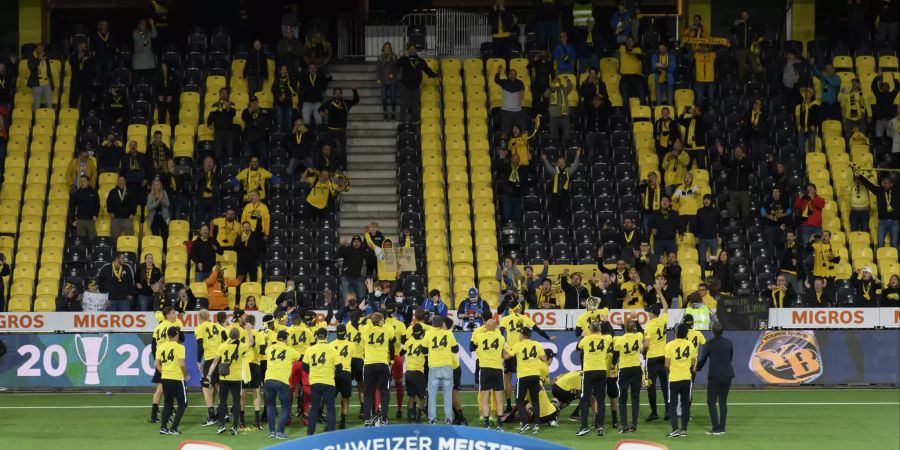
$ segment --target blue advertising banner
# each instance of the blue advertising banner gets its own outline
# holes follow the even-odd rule
[[[377,450],[562,450],[570,448],[550,442],[520,435],[472,427],[427,425],[396,425],[388,427],[380,427],[358,428],[320,434],[267,447],[274,450],[292,450],[296,449],[313,450],[364,449]]]
[[[725,336],[734,343],[734,384],[754,385],[777,384],[887,384],[900,387],[900,330],[780,330],[727,332]],[[68,388],[102,389],[109,388],[150,387],[153,368],[149,333],[88,333],[84,334],[2,334],[0,338],[8,350],[5,356],[0,357],[0,386],[13,390]],[[550,363],[551,378],[580,368],[576,349],[577,339],[572,332],[548,332],[557,339],[551,342],[538,338],[543,346],[554,350],[557,355]],[[462,370],[462,385],[473,385],[476,355],[468,350],[470,333],[460,332],[455,334],[460,346],[459,358]],[[187,386],[198,387],[200,378],[196,361],[196,341],[192,333],[186,333],[187,365],[191,378]],[[696,384],[706,384],[705,368],[696,378]]]

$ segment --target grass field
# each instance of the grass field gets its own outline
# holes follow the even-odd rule
[[[728,433],[724,436],[706,436],[709,425],[705,391],[696,390],[688,438],[665,439],[670,426],[660,421],[649,423],[642,422],[650,409],[645,403],[642,407],[638,433],[623,436],[665,443],[671,449],[866,449],[879,450],[900,449],[900,389],[833,389],[810,388],[806,389],[782,389],[732,390],[729,400]],[[0,434],[5,442],[2,448],[11,449],[174,449],[182,438],[157,435],[158,425],[148,423],[150,395],[129,393],[106,394],[26,394],[0,393]],[[249,431],[236,437],[216,435],[214,426],[202,428],[199,424],[205,416],[202,397],[196,393],[190,395],[189,407],[182,422],[183,439],[196,439],[225,443],[235,449],[265,448],[277,442],[266,437],[268,431]],[[563,410],[559,428],[543,428],[539,437],[577,449],[611,449],[622,435],[610,431],[607,421],[607,435],[599,439],[592,434],[582,437],[575,437],[578,425],[566,420],[572,410],[571,406]],[[474,393],[465,392],[463,398],[467,418],[474,424],[477,418]],[[287,431],[291,438],[304,437],[306,432],[295,422]],[[358,427],[358,406],[351,405],[351,424]]]

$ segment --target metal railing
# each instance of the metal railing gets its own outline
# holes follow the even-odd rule
[[[361,14],[346,14],[338,19],[337,59],[375,61],[380,53],[384,42],[391,42],[396,53],[400,54],[409,39],[408,33],[409,29],[418,29],[424,37],[423,55],[442,57],[447,56],[465,57],[479,56],[482,43],[491,41],[491,33],[486,14],[482,14],[442,9],[412,12],[402,17],[399,21],[379,13]]]

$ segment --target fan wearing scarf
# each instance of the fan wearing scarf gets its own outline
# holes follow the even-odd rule
[[[333,204],[333,199],[342,192],[346,190],[346,186],[337,182],[332,180],[328,170],[317,171],[309,167],[302,176],[312,188],[306,198],[307,203],[314,207],[313,214],[319,214],[327,211]]]
[[[556,161],[556,166],[551,165],[546,154],[542,155],[546,176],[550,177],[549,195],[549,204],[551,217],[556,220],[568,222],[570,217],[569,192],[569,187],[570,181],[573,175],[580,167],[580,157],[582,153],[582,148],[577,148],[575,158],[571,166],[567,166],[565,155],[560,155]]]
[[[333,88],[332,100],[320,107],[320,113],[326,117],[328,122],[328,132],[331,136],[333,141],[339,143],[340,149],[340,153],[345,155],[347,148],[347,137],[346,132],[348,121],[349,110],[359,103],[360,99],[357,88],[353,87],[352,90],[353,95],[352,99],[348,101],[343,98],[343,92],[341,88]],[[343,169],[346,165],[345,161],[340,161],[339,167]]]
[[[118,253],[115,260],[102,268],[98,280],[98,285],[101,293],[107,293],[109,300],[108,311],[131,311],[133,308],[133,302],[136,296],[135,279],[133,271],[131,267],[125,263],[125,253]]]

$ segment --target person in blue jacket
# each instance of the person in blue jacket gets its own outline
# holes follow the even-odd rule
[[[651,56],[651,67],[653,71],[651,78],[655,86],[656,98],[656,105],[674,105],[674,97],[676,65],[676,56],[668,51],[668,46],[665,42],[658,45],[658,52]]]
[[[472,330],[484,324],[484,313],[491,313],[490,305],[480,297],[477,288],[473,287],[469,289],[467,298],[461,302],[457,312],[457,317],[459,318],[461,327],[466,330]]]
[[[555,47],[552,55],[556,64],[556,74],[570,73],[574,73],[574,69],[577,56],[573,45],[568,42],[568,34],[565,32],[560,33],[559,42]]]
[[[821,72],[814,64],[812,67],[812,72],[815,77],[819,79],[821,84],[820,93],[820,111],[822,115],[822,120],[826,120],[830,119],[837,120],[841,120],[841,108],[837,98],[841,87],[841,78],[835,74],[834,66],[831,63],[827,63]]]
[[[438,315],[442,317],[447,317],[448,311],[447,305],[442,301],[439,290],[434,289],[429,292],[429,297],[424,300],[421,306],[422,309],[434,315]]]

